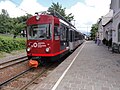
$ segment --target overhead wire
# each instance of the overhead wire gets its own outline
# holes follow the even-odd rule
[[[16,7],[18,8],[22,11],[23,11],[28,15],[30,15],[27,11],[19,7],[19,4],[12,0],[8,0],[15,4]]]

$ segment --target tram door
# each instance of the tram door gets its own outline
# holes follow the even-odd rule
[[[60,26],[56,25],[54,27],[54,40],[53,47],[55,52],[59,52],[60,50],[60,40],[59,31],[58,27]]]
[[[60,29],[60,50],[65,50],[68,45],[67,40],[68,36],[67,38],[67,32],[68,34],[67,30],[68,30],[66,26],[67,25],[61,24]]]

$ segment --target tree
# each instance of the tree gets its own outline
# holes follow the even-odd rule
[[[10,31],[9,27],[11,27],[10,24],[11,19],[10,18],[8,13],[7,10],[3,9],[2,8],[2,13],[0,15],[0,33],[4,33],[2,34],[7,33],[11,32]]]
[[[65,18],[69,21],[71,22],[74,18],[74,17],[71,12],[70,14],[68,14]]]
[[[23,30],[25,28],[26,24],[25,23],[28,18],[29,17],[33,15],[22,16],[15,18],[10,18],[8,13],[7,10],[3,9],[2,8],[2,13],[0,15],[0,33],[3,34],[9,34],[7,33],[12,34],[15,36],[19,35],[20,32],[21,34],[21,30]]]
[[[26,15],[28,16],[23,15],[25,16],[21,16],[16,18],[18,20],[15,20],[19,22],[17,23],[25,23],[28,18],[32,16],[31,14]]]
[[[22,31],[25,26],[23,23],[16,23],[13,28],[12,32],[14,36],[15,39],[17,35],[19,35],[20,32],[21,34],[21,29]]]
[[[16,37],[16,36],[20,34],[23,29],[25,29],[26,25],[25,23],[28,18],[32,16],[33,15],[28,14],[27,16],[23,15],[25,16],[16,17],[18,18],[13,18],[14,22],[14,26],[12,32],[12,33],[14,36],[15,39]]]
[[[56,11],[60,14],[66,19],[69,21],[72,21],[74,18],[75,17],[71,14],[73,13],[71,13],[67,15],[65,13],[65,9],[67,8],[62,8],[62,4],[61,6],[57,1],[56,5],[55,3],[51,3],[53,4],[48,8],[48,11]]]
[[[97,31],[98,31],[98,24],[93,24],[91,28],[91,38],[94,39],[95,39]]]
[[[8,14],[7,10],[3,9],[2,10],[2,15],[5,16],[9,17],[9,14]]]

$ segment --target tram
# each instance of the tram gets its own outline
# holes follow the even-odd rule
[[[41,13],[36,13],[36,15],[29,18],[26,23],[27,25],[27,44],[26,48],[28,59],[30,59],[29,64],[32,67],[37,67],[39,63],[41,63],[47,60],[52,61],[58,60],[62,57],[69,52],[71,52],[76,49],[79,45],[83,43],[83,41],[84,37],[82,33],[78,32],[75,27],[58,13],[56,12],[43,12]]]

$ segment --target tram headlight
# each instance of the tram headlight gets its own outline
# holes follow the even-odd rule
[[[50,48],[46,48],[46,51],[47,53],[50,52]]]
[[[29,52],[31,50],[28,46],[27,51]]]

